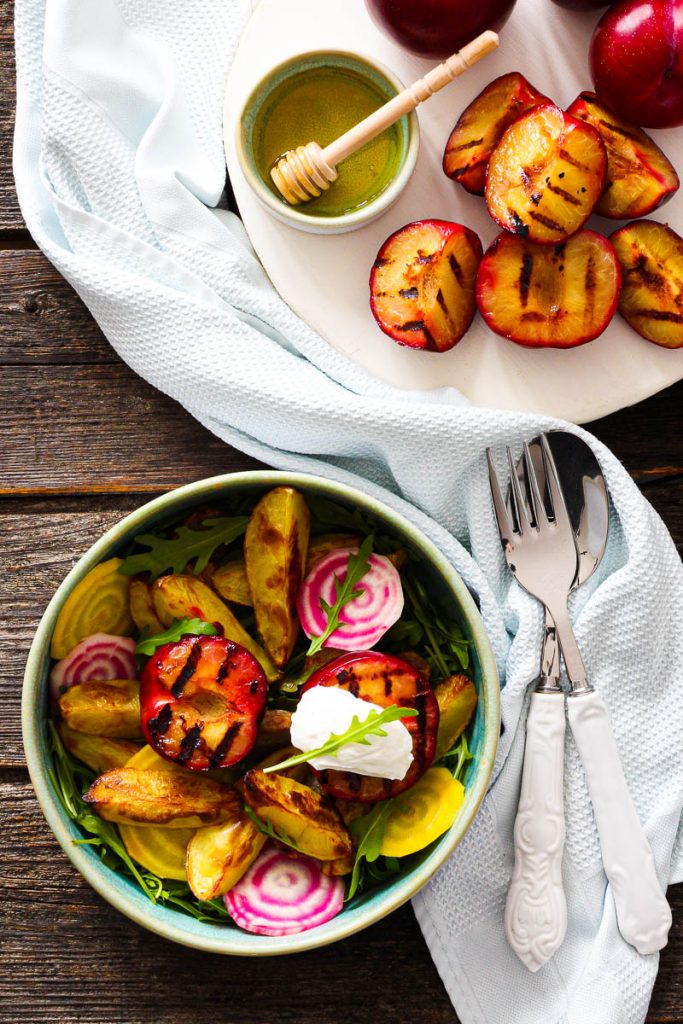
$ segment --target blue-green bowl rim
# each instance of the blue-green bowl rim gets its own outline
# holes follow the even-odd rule
[[[405,517],[378,500],[347,485],[308,474],[268,470],[258,470],[217,476],[187,484],[140,506],[104,533],[75,564],[54,594],[36,630],[27,661],[22,690],[22,733],[28,768],[38,802],[53,833],[72,863],[96,892],[127,917],[156,934],[189,947],[222,954],[255,956],[287,954],[320,947],[353,935],[384,917],[413,897],[447,860],[470,826],[487,789],[498,743],[500,715],[499,684],[494,656],[476,604],[459,575],[431,541]],[[351,914],[343,913],[318,929],[283,937],[258,936],[258,944],[243,947],[246,937],[217,923],[209,925],[186,918],[181,925],[143,913],[151,904],[141,904],[138,897],[119,892],[110,877],[112,870],[87,856],[84,848],[74,844],[69,830],[70,822],[50,786],[46,767],[40,760],[42,718],[35,714],[41,694],[43,660],[48,649],[58,611],[79,577],[101,561],[122,534],[140,530],[149,518],[167,512],[188,499],[206,500],[217,489],[229,491],[247,487],[290,485],[356,504],[380,520],[385,519],[427,556],[454,594],[477,649],[482,674],[481,689],[485,717],[483,743],[476,772],[454,825],[422,863],[389,891],[376,890],[371,904]]]
[[[261,93],[265,84],[289,67],[317,57],[339,57],[367,67],[386,82],[398,94],[405,86],[393,71],[381,62],[365,54],[334,48],[319,48],[285,58],[266,72],[250,92],[243,104],[235,126],[235,150],[243,175],[259,201],[271,211],[286,218],[291,223],[307,224],[319,227],[323,233],[337,227],[352,225],[361,227],[392,206],[408,183],[415,169],[420,145],[419,121],[415,109],[405,116],[408,126],[408,137],[404,156],[393,179],[381,193],[365,206],[347,213],[327,216],[305,213],[305,206],[291,206],[278,199],[262,180],[245,149],[242,124],[245,114],[250,108],[253,98]]]

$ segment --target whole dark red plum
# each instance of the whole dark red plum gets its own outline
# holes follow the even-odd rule
[[[584,11],[595,10],[609,6],[609,0],[553,0],[557,5],[567,9],[578,11]]]
[[[395,41],[408,50],[420,56],[441,59],[448,57],[486,29],[499,30],[508,19],[516,0],[366,0],[367,7],[375,23]]]
[[[644,127],[665,128],[683,124],[683,0],[622,0],[607,11],[596,27],[590,50],[590,65],[596,92],[601,102],[623,119]]]

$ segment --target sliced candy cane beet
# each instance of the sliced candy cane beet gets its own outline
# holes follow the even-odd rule
[[[344,655],[325,665],[311,677],[302,692],[316,686],[336,686],[349,691],[355,696],[384,708],[393,705],[418,709],[419,715],[403,719],[403,724],[413,738],[413,762],[402,780],[382,779],[339,770],[325,770],[317,773],[322,789],[331,795],[350,800],[370,803],[390,798],[411,787],[432,763],[436,747],[436,739],[439,721],[439,706],[428,683],[415,667],[397,657],[373,651],[363,651]]]
[[[223,898],[228,912],[237,925],[247,931],[262,935],[281,936],[303,932],[322,924],[336,916],[343,909],[344,883],[342,878],[323,875],[320,863],[312,858],[288,855],[268,844],[246,873]]]
[[[55,701],[70,686],[92,680],[135,679],[137,675],[134,653],[135,641],[131,638],[100,633],[96,633],[84,639],[71,650],[67,656],[56,663],[50,674],[50,690]]]
[[[339,616],[339,625],[327,640],[325,646],[345,650],[366,650],[374,646],[400,617],[404,602],[400,576],[393,564],[385,556],[370,554],[369,559],[370,569],[354,589],[360,594],[343,607]],[[319,561],[305,579],[298,600],[298,614],[303,629],[308,637],[322,636],[327,625],[327,615],[321,602],[330,607],[334,605],[337,580],[341,583],[345,580],[349,558],[358,549],[336,549]]]

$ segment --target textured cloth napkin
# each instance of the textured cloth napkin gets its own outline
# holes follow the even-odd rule
[[[280,468],[310,471],[354,484],[400,510],[431,536],[477,595],[501,672],[503,732],[490,793],[462,845],[415,903],[416,915],[462,1024],[635,1024],[644,1018],[659,959],[639,956],[618,934],[583,773],[570,735],[566,747],[567,846],[563,865],[570,917],[566,941],[554,958],[535,975],[529,974],[506,945],[501,917],[512,866],[512,833],[523,751],[525,697],[539,667],[541,610],[511,579],[504,565],[490,504],[483,452],[487,445],[514,444],[558,423],[546,418],[470,407],[452,388],[422,393],[398,391],[371,378],[332,349],[292,314],[271,287],[235,217],[218,209],[225,178],[221,131],[222,96],[228,66],[252,4],[241,0],[16,0],[18,87],[15,170],[21,208],[35,240],[83,298],[117,352],[136,372],[176,400],[224,441]],[[590,677],[608,703],[628,782],[664,883],[683,877],[679,829],[683,791],[682,637],[683,571],[666,529],[614,457],[590,435],[571,427],[589,441],[601,462],[613,499],[610,541],[603,564],[577,597],[572,614]]]

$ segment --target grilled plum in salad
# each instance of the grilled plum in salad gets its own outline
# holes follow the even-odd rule
[[[258,726],[266,706],[267,684],[263,669],[247,650],[225,637],[188,637],[181,641],[163,646],[148,661],[142,676],[140,696],[143,729],[146,740],[161,756],[194,770],[226,767],[244,759],[256,741]]]

